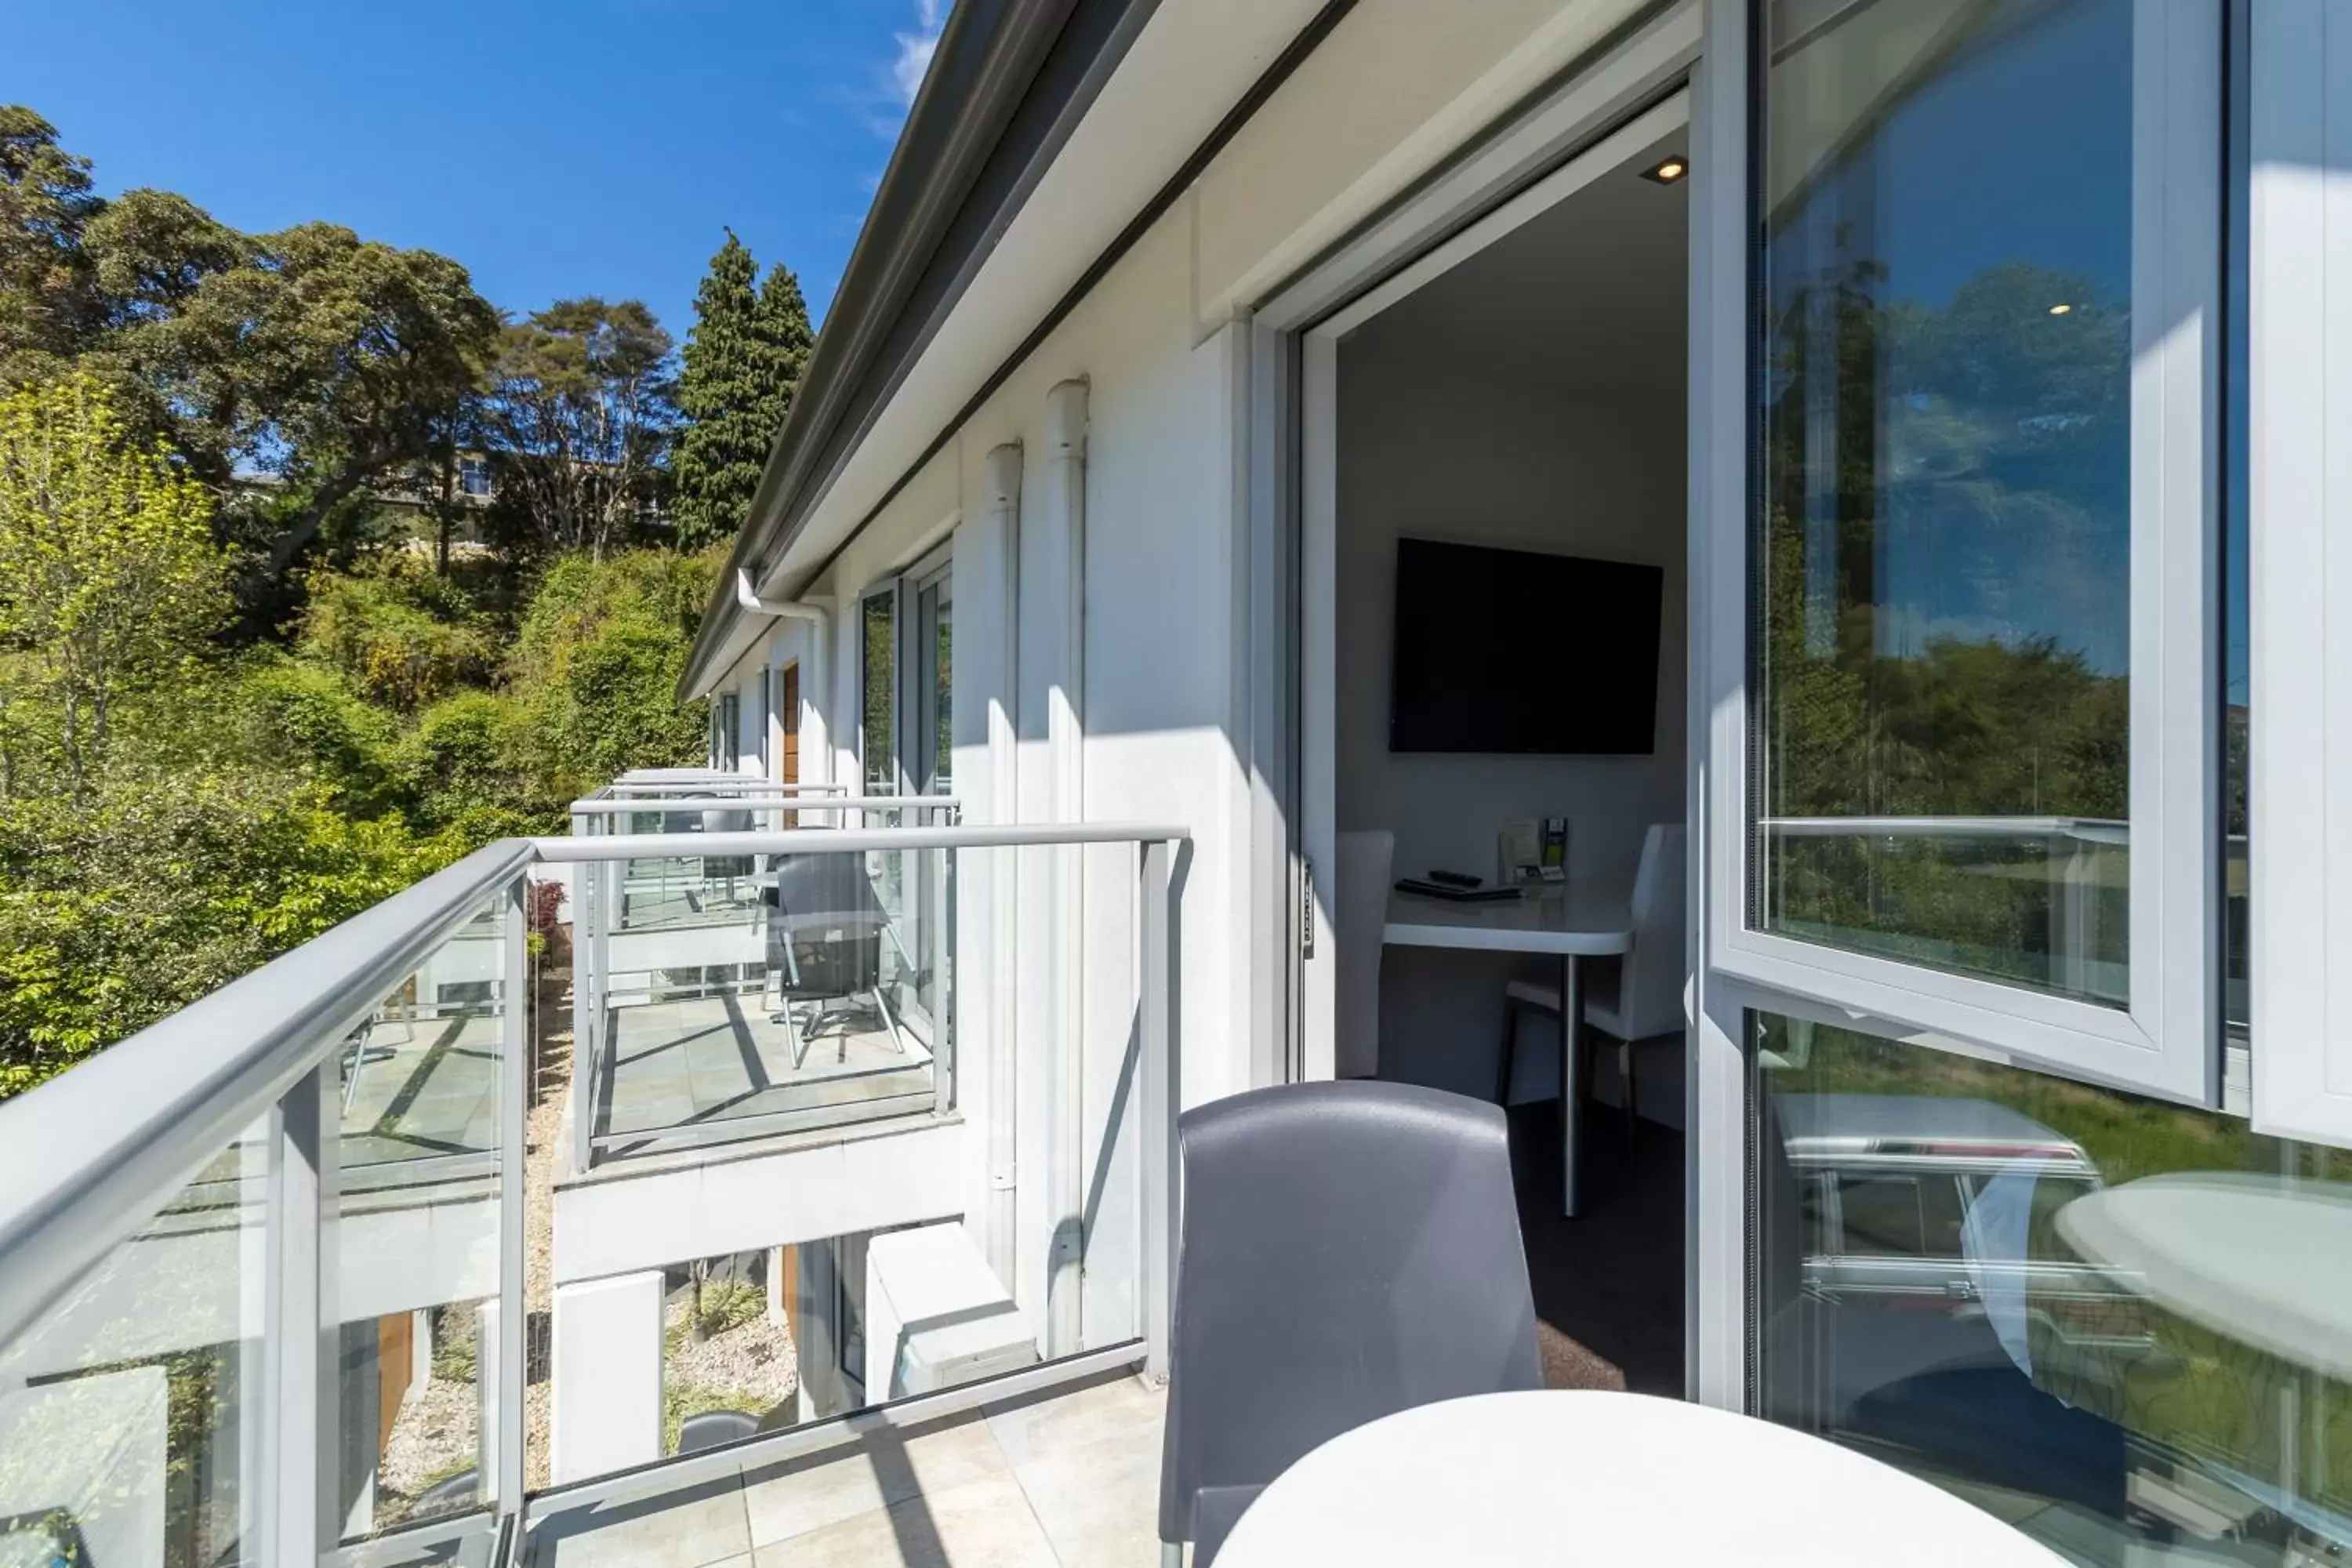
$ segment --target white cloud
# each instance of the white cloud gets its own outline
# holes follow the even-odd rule
[[[894,33],[898,50],[892,67],[892,79],[902,104],[912,105],[933,57],[944,19],[944,6],[940,0],[917,0],[917,24],[915,31]]]

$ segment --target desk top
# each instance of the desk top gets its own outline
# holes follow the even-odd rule
[[[1419,1406],[1349,1430],[1310,1452],[1277,1478],[1244,1512],[1218,1556],[1219,1568],[1404,1568],[1447,1562],[1533,1568],[1562,1563],[1737,1564],[1775,1568],[2063,1568],[2052,1552],[1973,1504],[1874,1458],[1784,1426],[1698,1405],[1623,1393],[1549,1391],[1480,1395]]]
[[[1625,953],[1633,943],[1630,879],[1590,877],[1530,890],[1516,902],[1460,903],[1391,890],[1383,933],[1383,943],[1392,945],[1590,956]]]

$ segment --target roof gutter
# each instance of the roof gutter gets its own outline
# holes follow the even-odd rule
[[[789,416],[779,432],[726,570],[748,576],[756,590],[888,402],[1155,9],[1157,0],[961,0],[950,11],[928,73],[826,317]],[[740,625],[740,599],[716,600],[699,629],[680,683],[681,697],[696,696],[716,674],[719,657]]]

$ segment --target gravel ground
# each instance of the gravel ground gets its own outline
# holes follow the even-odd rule
[[[543,971],[537,990],[536,1017],[537,1076],[534,1102],[526,1117],[526,1292],[528,1307],[532,1315],[551,1312],[552,1191],[572,1053],[571,972],[568,963]],[[534,1491],[548,1487],[552,1383],[541,1381],[526,1388],[526,1488]]]
[[[730,1408],[761,1418],[791,1397],[797,1388],[796,1346],[787,1326],[770,1323],[763,1309],[742,1322],[708,1334],[700,1344],[694,1344],[687,1331],[692,1295],[690,1285],[675,1289],[666,1306],[665,1404],[673,1419],[708,1410]],[[706,1285],[706,1317],[710,1316],[710,1288]]]
[[[379,1531],[408,1518],[415,1498],[430,1486],[476,1464],[478,1400],[473,1384],[441,1377],[412,1388],[395,1420],[379,1468],[374,1527]]]

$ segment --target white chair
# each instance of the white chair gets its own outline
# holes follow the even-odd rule
[[[1685,1027],[1682,994],[1685,974],[1685,829],[1680,823],[1651,825],[1645,837],[1632,896],[1633,945],[1621,960],[1612,984],[1605,973],[1594,973],[1586,988],[1582,1024],[1618,1041],[1629,1150],[1636,1115],[1635,1042],[1669,1034],[1679,1035]],[[1534,1010],[1558,1018],[1562,1003],[1558,988],[1528,982],[1512,982],[1506,988],[1503,1047],[1496,1099],[1507,1105],[1522,1010]],[[1591,1075],[1580,1074],[1588,1086]]]
[[[1337,833],[1335,841],[1336,885],[1332,907],[1335,945],[1335,1075],[1340,1078],[1371,1078],[1377,1074],[1381,969],[1395,836],[1387,830]]]

